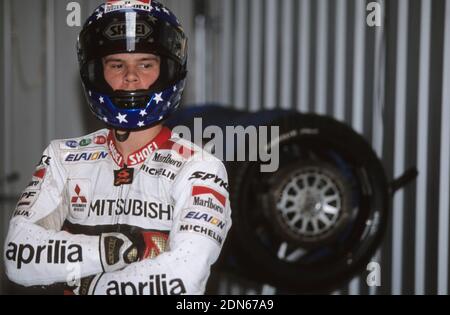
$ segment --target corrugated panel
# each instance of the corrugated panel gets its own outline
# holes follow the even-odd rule
[[[397,32],[402,35],[397,37],[396,60],[397,67],[396,70],[395,95],[395,118],[394,141],[394,177],[400,176],[405,169],[405,123],[406,98],[407,70],[407,63],[408,55],[407,51],[408,27],[408,0],[399,0],[399,4],[397,22]],[[392,257],[392,294],[401,294],[402,280],[403,257],[402,252],[404,209],[403,191],[399,191],[394,197],[393,217],[392,230],[393,236]]]
[[[345,0],[337,0],[336,5],[336,11],[335,34],[334,33],[335,40],[334,79],[333,96],[334,102],[333,106],[334,106],[333,116],[342,121],[345,117],[345,94],[346,62],[345,56],[347,48],[346,45],[346,20],[347,12],[345,4]]]
[[[261,1],[251,0],[249,16],[249,100],[251,110],[279,107],[331,114],[337,119],[346,121],[369,140],[384,163],[388,174],[392,178],[400,175],[408,168],[417,164],[420,174],[417,183],[396,194],[388,234],[383,246],[373,260],[381,263],[383,286],[368,288],[365,282],[365,272],[336,293],[364,294],[447,293],[448,265],[448,197],[448,145],[449,133],[442,122],[435,124],[435,119],[448,120],[446,102],[438,109],[430,104],[440,104],[441,99],[449,99],[446,95],[435,97],[435,93],[442,93],[442,76],[439,72],[443,54],[443,39],[444,21],[449,20],[442,13],[445,2],[433,3],[429,0],[411,2],[404,0],[386,2],[378,1],[388,17],[382,27],[368,27],[365,22],[367,14],[366,7],[370,1],[358,0],[319,1],[301,0]],[[239,107],[242,98],[231,92],[231,103]],[[224,29],[231,33],[237,29],[222,20]],[[429,158],[439,156],[439,164],[433,163]],[[433,250],[439,246],[439,254]],[[297,71],[286,71],[290,67]],[[445,173],[439,176],[441,168]],[[440,209],[435,214],[432,209]],[[434,74],[436,78],[427,79]]]
[[[224,12],[221,16],[222,26],[222,31],[221,35],[222,41],[222,48],[221,57],[218,61],[222,64],[222,68],[219,74],[216,74],[219,78],[222,83],[221,90],[221,94],[219,99],[220,103],[225,104],[232,104],[231,95],[232,97],[231,82],[232,74],[231,72],[233,59],[232,48],[232,38],[233,16],[233,1],[223,1],[223,7],[219,9],[219,12]]]
[[[417,168],[422,171],[417,181],[417,191],[426,192],[427,182],[427,153],[429,108],[428,104],[429,96],[429,82],[430,70],[429,66],[430,62],[430,43],[431,21],[431,0],[423,0],[421,4],[420,56],[419,63],[419,81],[418,128],[421,132],[418,134],[417,155]],[[415,280],[416,284],[414,293],[421,295],[425,293],[425,286],[426,236],[427,222],[426,207],[427,193],[418,193],[416,196],[416,210],[415,257]]]
[[[301,0],[300,2],[298,14],[299,18],[298,27],[298,41],[299,61],[297,71],[297,80],[298,84],[297,89],[297,106],[293,106],[303,113],[309,110],[309,100],[310,88],[309,84],[310,64],[310,34],[309,30],[310,22],[310,17],[312,12],[311,7],[311,0]],[[297,38],[294,38],[295,41]]]
[[[280,52],[278,48],[278,41],[277,32],[279,25],[277,15],[279,8],[280,0],[266,0],[264,5],[265,13],[264,24],[260,26],[264,28],[264,38],[265,42],[264,49],[264,62],[263,66],[264,72],[263,81],[264,79],[263,98],[263,108],[268,109],[272,109],[276,107],[278,102],[276,98],[277,94],[277,90],[276,88],[278,80],[277,73],[277,57]]]
[[[389,174],[398,175],[402,170],[413,165],[419,165],[420,174],[416,185],[410,185],[395,198],[390,232],[383,248],[383,260],[382,267],[386,268],[385,286],[380,289],[382,293],[406,294],[411,293],[438,293],[439,274],[438,270],[439,260],[438,253],[443,249],[439,247],[439,236],[443,228],[440,224],[448,225],[448,220],[441,222],[439,216],[439,179],[441,159],[440,154],[441,141],[447,141],[449,135],[441,137],[441,121],[444,114],[440,106],[442,97],[443,42],[444,34],[445,8],[446,2],[432,2],[432,9],[427,11],[427,2],[405,2],[397,1],[388,5],[390,22],[388,36],[388,59],[385,123],[390,127],[386,129],[384,161]],[[430,20],[427,16],[431,13],[433,17],[431,24],[431,39],[427,36]],[[394,141],[389,140],[390,135],[394,135]],[[417,274],[420,279],[414,279]],[[430,80],[426,79],[429,73]]]
[[[438,261],[438,294],[444,295],[448,294],[448,279],[449,275],[448,270],[449,266],[448,262],[449,250],[449,218],[450,202],[449,198],[450,176],[450,126],[449,122],[450,116],[450,29],[450,3],[446,1],[445,16],[444,51],[444,66],[443,71],[442,94],[441,124],[440,167],[439,190],[439,231],[438,248],[439,252]]]
[[[281,4],[282,9],[281,30],[283,36],[281,36],[281,68],[280,91],[280,102],[279,106],[284,109],[292,109],[292,92],[293,88],[292,71],[294,63],[294,47],[295,43],[294,36],[295,32],[294,31],[295,24],[293,23],[294,7],[294,0],[286,0]]]
[[[249,53],[251,57],[250,62],[249,76],[250,80],[249,87],[249,109],[252,111],[260,110],[261,106],[262,94],[260,89],[261,85],[262,69],[263,65],[262,58],[263,54],[262,50],[263,36],[262,28],[261,27],[263,19],[262,15],[263,9],[263,4],[261,0],[251,0],[250,4],[252,9],[250,11],[250,35],[250,42]]]

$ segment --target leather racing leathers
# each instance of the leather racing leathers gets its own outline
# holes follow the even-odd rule
[[[92,294],[203,294],[211,266],[217,259],[231,224],[231,218],[226,170],[222,162],[164,127],[160,133],[148,144],[125,159],[117,149],[111,131],[104,129],[77,139],[52,141],[45,151],[33,175],[32,180],[22,194],[11,219],[5,246],[5,260],[7,277],[12,281],[23,286],[48,285],[63,283],[95,275],[88,292]],[[149,257],[127,265],[116,271],[105,272],[99,249],[100,235],[109,232],[117,232],[125,235],[144,236],[147,240]]]

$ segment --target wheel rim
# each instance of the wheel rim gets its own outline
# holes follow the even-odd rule
[[[279,199],[277,201],[277,207],[279,218],[288,229],[293,233],[303,238],[317,238],[333,229],[342,213],[342,195],[338,186],[330,177],[316,169],[307,169],[292,176],[288,182],[282,189]]]

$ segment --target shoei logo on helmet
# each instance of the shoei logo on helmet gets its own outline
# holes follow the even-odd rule
[[[109,26],[106,29],[104,33],[109,39],[114,40],[122,39],[126,38],[127,34],[127,27],[126,23],[114,23]],[[145,38],[151,34],[152,33],[152,29],[149,25],[144,22],[138,22],[140,23],[136,23],[135,36],[139,38]]]
[[[120,10],[126,8],[131,8],[149,11],[149,13],[152,9],[151,2],[151,0],[128,1],[118,0],[110,0],[106,2],[105,10],[105,14],[113,11]]]

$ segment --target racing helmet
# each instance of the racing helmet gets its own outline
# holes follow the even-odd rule
[[[84,90],[90,109],[96,117],[114,129],[127,130],[145,129],[165,119],[178,108],[185,85],[187,70],[187,39],[182,27],[174,14],[168,9],[158,2],[149,0],[139,1],[109,1],[97,8],[85,23],[78,37],[77,50],[81,77]],[[160,57],[160,74],[156,82],[144,90],[127,91],[121,90],[114,91],[105,79],[102,59],[106,56],[120,53],[150,53]]]

